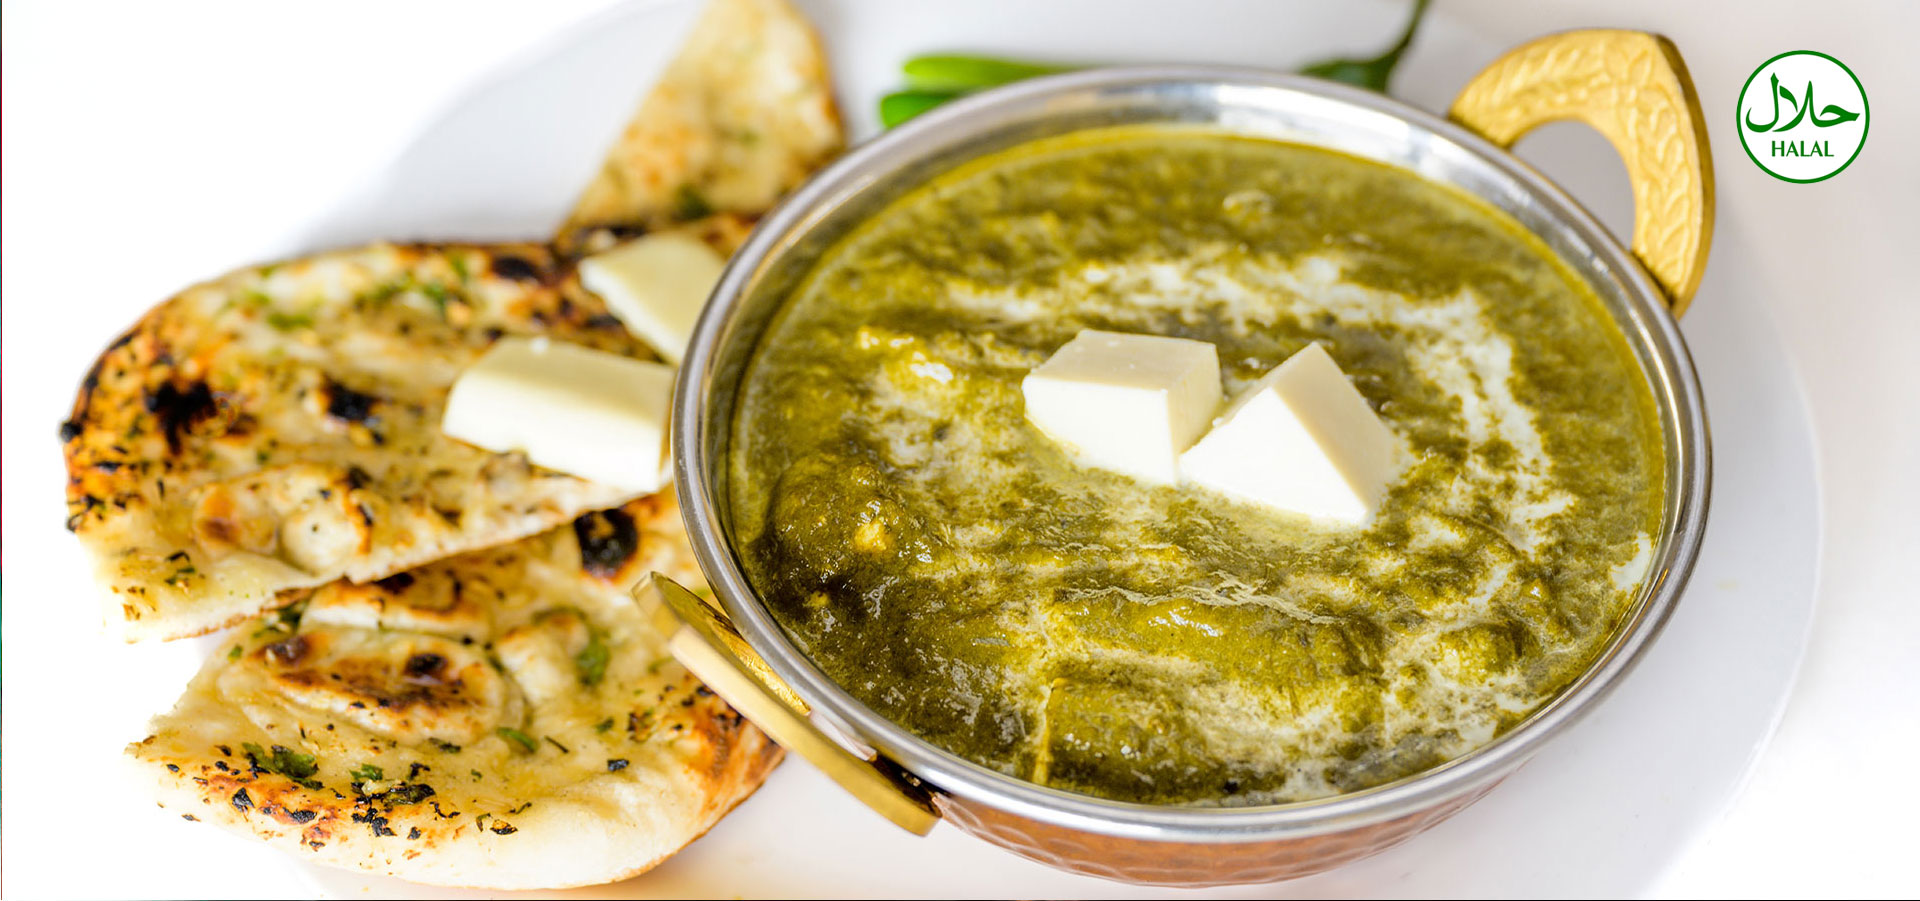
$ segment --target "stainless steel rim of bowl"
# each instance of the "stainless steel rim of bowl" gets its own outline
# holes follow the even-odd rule
[[[804,185],[766,219],[728,266],[695,330],[675,389],[672,423],[675,480],[695,555],[736,627],[777,673],[829,721],[876,749],[938,790],[1053,825],[1127,838],[1190,842],[1248,842],[1328,834],[1406,816],[1490,786],[1519,767],[1547,741],[1592,709],[1640,659],[1673,610],[1694,565],[1707,518],[1711,450],[1697,376],[1663,294],[1635,259],[1593,217],[1541,173],[1461,126],[1381,95],[1305,77],[1233,66],[1106,68],[1034,79],[964,98],[860,145]],[[1593,667],[1541,709],[1491,743],[1437,767],[1370,789],[1316,800],[1255,807],[1172,807],[1119,802],[1048,788],[988,769],[923,741],[851,697],[798,651],[751,590],[725,534],[716,471],[728,465],[714,453],[732,426],[731,397],[724,398],[727,417],[713,416],[722,347],[729,341],[758,344],[760,334],[739,334],[742,302],[773,260],[839,206],[887,181],[885,176],[1018,123],[1135,102],[1172,109],[1191,104],[1196,116],[1142,117],[1138,122],[1188,121],[1233,131],[1326,146],[1390,163],[1477,194],[1534,230],[1596,287],[1633,347],[1660,409],[1668,456],[1663,531],[1641,596]],[[1323,122],[1352,123],[1351,133],[1293,133],[1273,124],[1302,109]]]

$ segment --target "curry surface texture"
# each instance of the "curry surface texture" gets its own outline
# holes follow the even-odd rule
[[[743,384],[730,454],[732,522],[750,580],[800,647],[855,697],[938,746],[1008,774],[1073,792],[1157,804],[1266,804],[1331,796],[1407,776],[1483,745],[1552,698],[1591,663],[1629,609],[1650,561],[1662,505],[1663,460],[1657,411],[1631,350],[1586,284],[1510,220],[1475,200],[1402,171],[1315,148],[1198,131],[1136,128],[1056,138],[975,161],[901,197],[826,253],[769,327]],[[1406,467],[1370,526],[1344,529],[1247,506],[1188,487],[1152,486],[1078,464],[1024,420],[1020,379],[1084,327],[1180,336],[1216,343],[1229,397],[1313,340],[1323,343],[1404,444]]]

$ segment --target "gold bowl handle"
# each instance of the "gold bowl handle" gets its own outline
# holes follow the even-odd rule
[[[1666,292],[1674,316],[1685,311],[1698,286],[1706,264],[1714,223],[1714,181],[1706,126],[1692,82],[1675,45],[1660,35],[1631,30],[1591,29],[1546,36],[1513,49],[1487,67],[1463,88],[1449,112],[1451,118],[1505,148],[1539,125],[1568,118],[1586,123],[1607,138],[1622,158],[1632,183],[1636,215],[1631,250]]]
[[[807,760],[859,800],[890,821],[917,835],[927,835],[939,818],[926,789],[896,765],[881,756],[863,760],[829,738],[807,719],[807,705],[765,664],[717,609],[663,575],[654,572],[642,580],[632,593],[643,609],[651,611],[655,624],[668,639],[668,651],[697,678],[780,745]]]

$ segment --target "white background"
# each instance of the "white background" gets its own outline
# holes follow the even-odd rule
[[[133,737],[91,722],[106,698],[62,692],[102,666],[152,677],[114,680],[115,704],[156,711],[168,706],[187,672],[177,648],[108,647],[91,634],[94,603],[77,574],[43,582],[35,575],[79,560],[58,526],[57,485],[47,484],[55,424],[90,353],[148,302],[233,266],[355,237],[355,209],[371,187],[392,192],[391,175],[427,122],[502,67],[615,4],[610,0],[546,0],[536,3],[195,3],[160,4],[7,3],[1,32],[5,118],[0,273],[4,283],[4,462],[15,589],[6,622],[7,796],[17,801],[0,844],[8,894],[300,894],[323,888],[261,860],[245,843],[209,836],[182,854],[142,853],[119,827],[106,847],[84,831],[89,820],[124,825],[145,801],[126,797],[105,804],[84,790],[110,777],[64,761],[97,760],[96,745]],[[1910,43],[1920,31],[1920,5],[1898,3],[1440,2],[1433,47],[1452,30],[1495,48],[1568,26],[1613,25],[1663,31],[1684,50],[1707,112],[1717,153],[1722,241],[1742,243],[1741,272],[1708,270],[1708,287],[1740,284],[1783,338],[1816,430],[1822,522],[1817,614],[1790,705],[1739,797],[1654,876],[1627,889],[1669,895],[1914,894],[1920,887],[1912,862],[1920,781],[1911,775],[1920,733],[1920,394],[1914,389],[1920,308],[1912,271],[1920,246],[1914,203],[1920,200],[1920,67]],[[1818,49],[1849,63],[1866,87],[1874,115],[1864,152],[1843,175],[1813,186],[1769,179],[1739,153],[1731,129],[1735,93],[1755,65],[1786,49]],[[1392,11],[1361,4],[1351,14],[1370,27],[1341,28],[1341,12],[1318,11],[1301,22],[1339,47],[1368,47]],[[1424,59],[1418,47],[1407,71],[1452,80],[1400,91],[1430,106],[1480,62]],[[532,173],[558,185],[557,212],[601,149],[587,140],[575,152],[581,170]],[[1180,24],[1175,4],[1113,3],[1113,17]],[[948,6],[917,2],[901,18],[935,37]],[[755,803],[815,801],[811,785],[789,778]],[[1566,895],[1617,887],[1603,880],[1567,882],[1542,874],[1535,887]],[[886,67],[898,61],[834,47],[836,67]],[[516,222],[472,210],[473,234],[510,233]],[[67,786],[90,807],[80,811],[41,806]],[[1005,48],[1024,49],[1020,19],[1007,19]],[[419,196],[419,206],[457,209],[459,197]],[[872,96],[845,96],[850,114],[866,117]],[[934,895],[953,891],[931,874],[919,890]],[[1314,882],[1313,894],[1341,894],[1345,882]],[[1781,534],[1801,534],[1805,523],[1780,522]]]

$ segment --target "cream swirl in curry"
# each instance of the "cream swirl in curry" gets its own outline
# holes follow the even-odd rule
[[[744,379],[729,461],[733,528],[751,581],[800,648],[857,698],[938,746],[1008,774],[1061,789],[1144,803],[1241,805],[1312,799],[1382,784],[1483,746],[1552,698],[1591,664],[1629,609],[1647,570],[1662,505],[1663,459],[1655,405],[1631,351],[1586,284],[1511,220],[1474,199],[1406,172],[1320,149],[1196,130],[1132,128],[1055,138],[974,161],[900,198],[827,252],[771,325]],[[1365,529],[1339,528],[1178,486],[1156,486],[1080,465],[1023,419],[1020,379],[1083,328],[1182,336],[1216,343],[1229,397],[1311,341],[1322,342],[1407,448],[1409,464]]]

